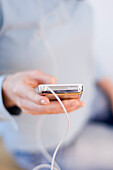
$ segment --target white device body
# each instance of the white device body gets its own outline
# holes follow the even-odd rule
[[[48,86],[49,87],[57,94],[59,98],[63,100],[64,99],[80,99],[81,96],[83,92],[83,85],[81,84],[42,84],[40,85],[35,89],[37,93],[41,95],[46,96],[51,100],[56,100],[52,93],[48,90]]]

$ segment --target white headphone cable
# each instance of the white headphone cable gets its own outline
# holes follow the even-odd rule
[[[64,111],[66,115],[68,123],[68,126],[66,132],[64,136],[57,146],[55,150],[52,158],[51,165],[47,164],[43,164],[36,166],[38,167],[33,168],[33,170],[38,170],[42,168],[48,168],[52,170],[57,170],[54,166],[55,158],[58,151],[60,147],[64,141],[68,133],[70,125],[70,121],[69,116],[65,107],[60,99],[53,90],[49,87],[47,87],[49,91],[53,94],[60,104]]]
[[[42,138],[41,134],[42,136],[41,131],[42,127],[46,118],[45,116],[41,116],[40,115],[39,120],[37,124],[38,137],[38,141],[37,142],[40,148],[41,152],[46,159],[46,161],[47,159],[49,163],[51,163],[52,157],[51,156],[42,143]],[[55,165],[58,170],[62,170],[61,169],[55,161]]]

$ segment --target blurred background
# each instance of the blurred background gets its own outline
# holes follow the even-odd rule
[[[92,111],[92,118],[91,120],[81,134],[80,134],[82,139],[83,137],[82,144],[78,137],[77,148],[77,153],[78,162],[82,162],[83,166],[84,166],[82,170],[87,170],[87,165],[90,162],[91,165],[95,165],[95,166],[100,164],[100,167],[105,164],[108,169],[109,170],[113,170],[113,115],[112,117],[113,111],[113,87],[112,83],[113,79],[113,28],[113,0],[89,0],[88,3],[90,4],[93,15],[93,50],[92,48],[94,58],[99,61],[100,66],[101,64],[102,72],[102,76],[103,78],[99,85],[98,85],[94,101],[92,108],[96,107],[95,108],[97,114],[93,113],[93,108]],[[8,154],[2,144],[2,140],[0,138],[0,170],[19,170],[19,169],[15,164],[14,162]],[[96,166],[95,168],[91,166],[91,170],[96,169]],[[98,75],[98,68],[97,70],[96,69]],[[94,160],[93,158],[98,158]],[[84,138],[84,134],[85,136],[85,141]],[[107,94],[111,94],[110,96]],[[79,155],[79,153],[83,153]],[[86,169],[84,169],[85,166],[86,168]],[[104,81],[104,86],[103,84]],[[98,100],[99,102],[96,101]]]

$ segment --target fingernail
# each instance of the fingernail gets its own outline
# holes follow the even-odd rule
[[[42,105],[46,105],[47,103],[45,100],[41,100],[40,102]]]

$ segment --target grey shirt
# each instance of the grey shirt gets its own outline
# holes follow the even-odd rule
[[[84,83],[84,93],[82,98],[86,104],[85,108],[75,111],[70,114],[71,125],[68,137],[65,142],[65,144],[69,143],[78,133],[88,119],[91,99],[91,93],[93,88],[92,81],[93,77],[92,68],[92,53],[91,49],[92,45],[92,17],[90,8],[86,2],[71,0],[67,1],[51,0],[26,0],[22,1],[16,0],[1,0],[0,22],[1,27],[0,34],[0,64],[1,84],[2,86],[2,75],[19,71],[37,69],[53,75],[57,77],[59,83]],[[5,143],[10,150],[40,150],[38,126],[42,118],[45,120],[41,131],[43,143],[45,147],[55,147],[58,141],[61,139],[65,132],[67,123],[64,114],[56,115],[34,116],[21,113],[21,116],[10,118],[16,121],[19,129],[16,132],[8,121],[0,123],[3,130],[3,138]],[[0,116],[7,120],[8,114],[2,104],[2,97],[1,95]]]

